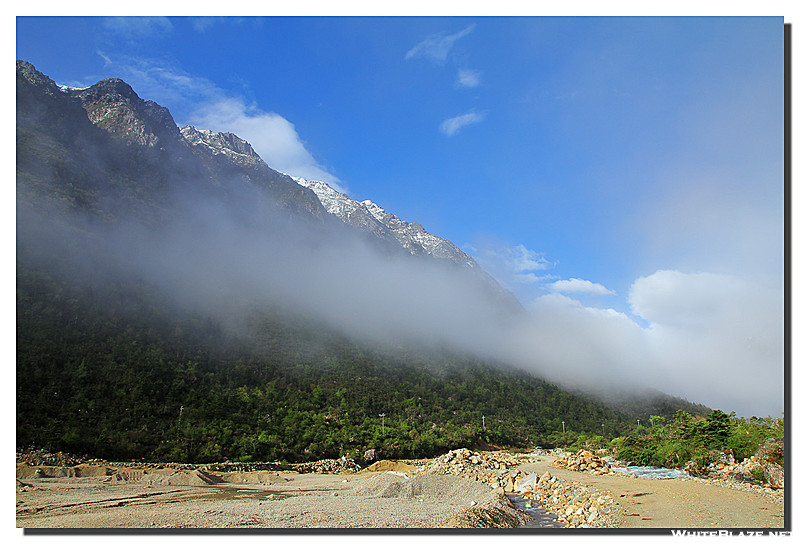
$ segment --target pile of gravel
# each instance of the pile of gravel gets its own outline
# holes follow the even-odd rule
[[[382,472],[373,477],[356,483],[352,488],[350,492],[354,495],[373,498],[399,498],[408,500],[427,497],[434,498],[455,504],[463,504],[465,508],[471,506],[473,502],[480,502],[488,499],[495,495],[489,487],[481,483],[456,476],[452,476],[421,474],[412,476],[390,472]]]
[[[440,505],[436,510],[440,511],[444,505],[456,512],[443,519],[436,520],[432,515],[432,527],[463,528],[489,527],[498,528],[514,528],[522,526],[528,521],[528,517],[517,509],[513,505],[506,497],[484,483],[454,475],[418,474],[413,476],[392,472],[381,472],[370,478],[355,483],[348,493],[349,496],[366,500],[376,499],[383,500],[389,499],[400,500],[405,504],[430,505],[434,503]]]

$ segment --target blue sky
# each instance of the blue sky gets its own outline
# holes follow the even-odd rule
[[[270,166],[290,174],[326,181],[359,200],[369,199],[465,249],[538,315],[564,315],[564,330],[593,330],[599,343],[623,333],[606,322],[609,316],[640,337],[648,354],[666,349],[691,371],[702,352],[710,376],[729,367],[770,378],[756,401],[736,403],[719,394],[721,407],[779,415],[782,410],[784,194],[783,18],[679,17],[623,18],[522,17],[260,18],[69,18],[17,17],[16,54],[59,83],[84,87],[106,77],[121,77],[142,96],[169,108],[178,124],[233,132],[249,141]],[[744,337],[759,353],[730,358],[729,347]],[[683,396],[707,394],[672,380]],[[642,353],[626,352],[618,358],[636,360]],[[744,317],[730,320],[729,307]],[[750,379],[731,385],[743,389]]]

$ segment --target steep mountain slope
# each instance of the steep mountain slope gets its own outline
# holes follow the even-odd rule
[[[507,318],[510,305],[466,266],[448,258],[447,243],[364,202],[353,205],[347,222],[328,212],[325,196],[268,167],[247,143],[232,134],[177,127],[167,109],[140,98],[123,80],[106,80],[86,89],[61,88],[26,62],[17,62],[17,446],[38,445],[97,455],[182,460],[240,458],[300,459],[351,453],[378,446],[389,455],[429,454],[447,447],[492,442],[523,445],[556,432],[565,417],[574,429],[597,430],[601,419],[609,430],[626,419],[603,405],[567,393],[532,376],[472,358],[441,339],[444,332],[480,334],[481,323]],[[383,436],[377,414],[393,413]],[[489,423],[484,431],[475,421],[484,415]],[[415,243],[424,252],[416,255],[405,244]]]
[[[258,193],[246,190],[248,185],[257,187],[269,196],[269,203],[308,219],[323,221],[330,219],[313,192],[299,186],[289,177],[270,169],[245,143],[231,135],[219,135],[213,145],[199,145],[203,139],[190,131],[188,139],[176,126],[168,110],[150,101],[141,100],[127,83],[118,79],[105,80],[85,89],[61,88],[25,61],[17,61],[17,156],[18,190],[34,198],[51,198],[53,191],[70,208],[113,214],[157,213],[156,209],[172,205],[182,189],[223,199],[232,198],[244,191],[250,199]],[[234,149],[241,149],[233,158],[220,150]],[[45,148],[27,145],[33,140],[47,143]],[[267,200],[257,199],[263,206]]]

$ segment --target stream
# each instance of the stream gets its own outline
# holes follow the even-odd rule
[[[645,478],[664,479],[688,479],[693,477],[682,470],[648,466],[637,466],[633,465],[625,467],[611,467],[615,472],[623,474],[631,474],[637,477]]]
[[[506,497],[511,501],[515,508],[527,514],[530,518],[528,522],[519,528],[563,528],[563,525],[557,520],[556,516],[540,507],[536,501],[514,494],[506,494]],[[529,500],[531,501],[532,507],[525,506]]]

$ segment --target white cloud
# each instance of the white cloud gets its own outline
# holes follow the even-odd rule
[[[673,270],[662,270],[636,280],[630,290],[629,299],[632,310],[651,324],[646,333],[649,344],[651,360],[662,369],[661,383],[665,386],[679,389],[706,403],[729,409],[735,405],[751,407],[752,413],[740,414],[746,416],[767,411],[776,417],[783,402],[784,326],[783,313],[784,301],[782,289],[751,279],[724,274],[700,273],[688,274]]]
[[[610,309],[586,307],[573,298],[557,293],[540,296],[529,305],[531,320],[520,326],[501,347],[507,359],[557,383],[586,390],[607,391],[615,388],[633,390],[652,388],[742,416],[780,416],[783,409],[784,322],[782,290],[744,277],[707,273],[689,274],[674,270],[662,270],[636,280],[630,288],[629,299],[633,311],[650,323],[643,327],[626,314]]]
[[[448,35],[441,33],[429,36],[409,50],[404,58],[409,59],[416,57],[423,57],[440,64],[445,62],[455,42],[473,31],[476,25],[472,24],[457,33]]]
[[[222,132],[233,132],[250,143],[256,151],[269,166],[278,171],[312,180],[324,181],[340,192],[346,193],[347,190],[339,179],[321,166],[307,149],[305,144],[300,138],[293,124],[283,117],[275,113],[261,111],[254,107],[248,107],[239,99],[229,98],[205,105],[202,109],[195,112],[191,119],[192,123],[200,127]]]
[[[569,293],[580,293],[600,295],[612,295],[616,294],[614,291],[610,290],[603,285],[582,279],[572,278],[568,280],[559,280],[549,285],[551,289],[558,292]]]
[[[447,119],[441,123],[440,128],[441,131],[448,136],[452,136],[458,133],[463,127],[483,121],[485,117],[484,113],[474,112],[470,112],[451,118]]]
[[[481,82],[481,75],[479,71],[470,69],[462,69],[464,68],[458,70],[458,85],[463,87],[467,87],[469,88],[478,86]]]
[[[625,314],[609,309],[585,307],[579,301],[558,293],[550,293],[537,298],[528,307],[531,318],[512,333],[511,340],[501,347],[509,350],[507,357],[516,364],[552,381],[569,387],[600,393],[606,392],[615,388],[634,390],[644,384],[651,385],[642,375],[639,368],[645,353],[645,341],[642,328]]]

